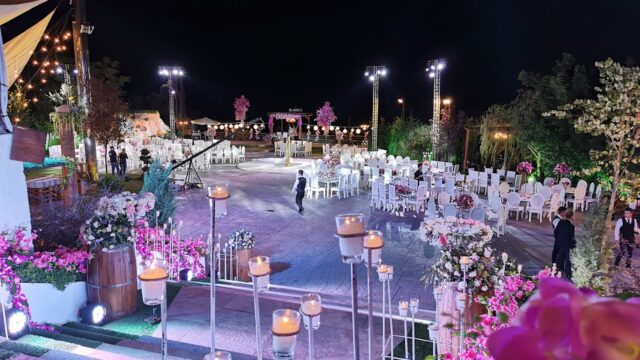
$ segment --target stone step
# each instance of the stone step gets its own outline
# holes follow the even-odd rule
[[[65,328],[76,329],[94,333],[122,339],[134,339],[134,340],[138,338],[138,336],[130,334],[107,329],[97,326],[79,323],[77,322],[70,322],[63,325],[61,325]]]

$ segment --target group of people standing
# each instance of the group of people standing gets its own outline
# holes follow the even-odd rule
[[[120,153],[117,153],[114,146],[111,146],[108,154],[112,172],[113,175],[124,176],[126,173],[128,156],[126,152],[125,148],[122,148]]]

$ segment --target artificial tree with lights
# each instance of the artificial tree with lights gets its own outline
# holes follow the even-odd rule
[[[607,219],[612,218],[620,184],[638,177],[634,170],[638,163],[638,149],[640,145],[640,68],[623,66],[610,59],[595,64],[599,71],[600,86],[595,87],[596,99],[579,99],[544,114],[546,116],[554,116],[560,119],[571,119],[577,131],[590,134],[596,137],[604,137],[607,147],[603,150],[590,150],[590,157],[594,164],[593,168],[583,170],[586,174],[603,171],[609,175],[611,180],[611,196],[609,200]],[[605,231],[601,241],[600,268],[604,269],[608,266],[607,247],[610,237],[610,231]]]
[[[235,99],[234,104],[235,116],[235,120],[240,122],[241,126],[243,125],[246,118],[247,113],[250,106],[250,103],[248,99],[243,95],[239,96],[241,97]]]
[[[332,122],[334,122],[337,118],[331,106],[329,101],[325,101],[324,105],[317,110],[316,115],[316,119],[318,126],[322,127],[325,133],[327,133],[330,126]]]

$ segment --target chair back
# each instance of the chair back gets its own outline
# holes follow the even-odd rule
[[[543,205],[544,205],[545,199],[543,195],[541,194],[536,194],[531,197],[531,198],[529,202],[529,207],[533,209],[542,209]]]
[[[510,189],[510,187],[509,185],[506,181],[499,184],[498,190],[501,195],[504,195],[508,193]]]
[[[535,193],[539,193],[541,187],[542,189],[543,185],[543,184],[539,182],[536,182],[534,186],[534,189]]]
[[[557,211],[559,204],[560,194],[558,193],[553,193],[551,197],[550,202],[549,209],[552,211]]]
[[[435,202],[432,200],[434,199],[429,199],[427,203],[427,207],[426,216],[427,216],[432,218],[436,216],[436,209]]]
[[[455,204],[445,204],[443,208],[443,215],[445,218],[448,217],[455,217],[457,214],[457,209]]]
[[[496,169],[496,174],[498,174],[498,175],[503,177],[505,176],[505,172],[507,172],[503,169],[498,169],[497,171]]]
[[[588,184],[585,180],[581,179],[580,179],[577,184],[576,187],[584,187],[586,191]]]
[[[543,185],[546,186],[551,186],[554,180],[554,179],[550,177],[546,177],[543,181]]]
[[[514,184],[514,188],[515,190],[515,186],[519,184],[522,184],[522,176],[521,174],[517,174],[515,177]],[[507,180],[508,182],[508,177]]]
[[[540,189],[539,194],[542,195],[545,200],[550,199],[552,192],[550,187],[546,186],[542,186]]]
[[[498,185],[500,181],[500,175],[497,173],[492,173],[491,176],[491,185],[494,186],[498,186]]]
[[[409,187],[412,189],[410,190],[416,191],[418,188],[418,180],[412,179],[410,179],[409,182]]]
[[[505,180],[508,182],[513,182],[515,179],[516,175],[515,171],[507,171],[506,174]]]
[[[484,171],[484,173],[490,174],[493,173],[493,168],[486,167]]]
[[[594,193],[595,185],[592,181],[589,186],[587,194],[589,197],[593,197]]]
[[[501,209],[500,208],[502,205],[501,199],[499,197],[495,197],[493,198],[492,198],[489,204],[490,209],[493,211],[497,212]]]
[[[584,200],[586,193],[586,186],[582,187],[576,187],[574,195],[574,197],[576,201],[580,201]]]
[[[484,208],[476,207],[471,210],[470,217],[473,220],[484,222],[485,220],[486,212]]]
[[[512,192],[507,195],[507,203],[510,207],[514,207],[519,206],[520,202],[520,196],[518,193]]]
[[[571,183],[571,180],[569,178],[565,177],[563,177],[562,179],[561,177],[560,184],[562,184],[566,182]]]
[[[438,198],[438,204],[442,206],[442,205],[447,204],[451,202],[451,196],[447,191],[443,191],[439,193]]]
[[[446,178],[446,181],[445,190],[451,194],[453,194],[455,191],[455,179],[453,178]]]

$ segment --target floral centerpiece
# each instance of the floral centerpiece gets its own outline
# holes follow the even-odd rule
[[[567,163],[563,162],[556,164],[553,171],[556,175],[560,176],[564,176],[570,174],[571,170]]]
[[[533,165],[529,162],[527,161],[523,161],[519,163],[516,168],[516,171],[521,174],[525,174],[530,175],[533,171]]]
[[[203,259],[209,252],[208,246],[202,236],[194,238],[182,239],[174,232],[167,234],[163,234],[163,228],[159,227],[149,227],[139,221],[136,230],[136,252],[143,258],[148,260],[153,258],[155,254],[161,254],[167,261],[167,270],[172,278],[177,279],[181,270],[188,269],[192,270],[193,278],[200,279],[206,278],[206,271]]]
[[[410,187],[405,185],[400,184],[396,184],[395,187],[396,193],[405,195],[409,195],[412,192]]]
[[[571,187],[571,181],[567,179],[563,180],[559,183],[566,189],[567,189]]]
[[[241,228],[229,234],[228,242],[227,244],[230,248],[238,250],[245,249],[250,249],[254,248],[256,243],[256,239],[255,235],[251,232],[243,228]]]
[[[94,212],[94,214],[80,229],[80,241],[90,246],[93,251],[98,248],[107,249],[113,249],[118,246],[133,244],[135,241],[135,221],[144,217],[148,211],[154,208],[155,199],[152,193],[146,193],[141,196],[136,195],[129,192],[125,192],[109,197],[103,197],[99,200],[97,208]]]
[[[431,268],[430,274],[425,275],[422,279],[430,282],[437,280],[441,282],[455,282],[471,293],[488,291],[500,279],[501,271],[494,256],[494,249],[489,245],[493,234],[490,227],[481,222],[467,219],[453,219],[447,218],[444,223],[440,223],[433,226],[434,231],[438,232],[437,242],[442,246],[442,254]],[[467,270],[466,283],[464,283],[464,277],[460,261],[461,256],[468,256],[471,262]]]
[[[323,162],[325,168],[319,170],[319,175],[321,178],[330,179],[335,178],[337,175],[336,167],[341,164],[340,156],[340,152],[336,150],[332,149],[330,153],[324,157]]]
[[[460,194],[455,198],[455,202],[458,208],[462,210],[467,211],[473,208],[474,204],[474,200],[472,196],[468,194]]]
[[[329,128],[332,122],[334,122],[337,118],[331,106],[329,101],[325,101],[324,105],[317,110],[316,115],[316,120],[319,126],[325,129]]]

